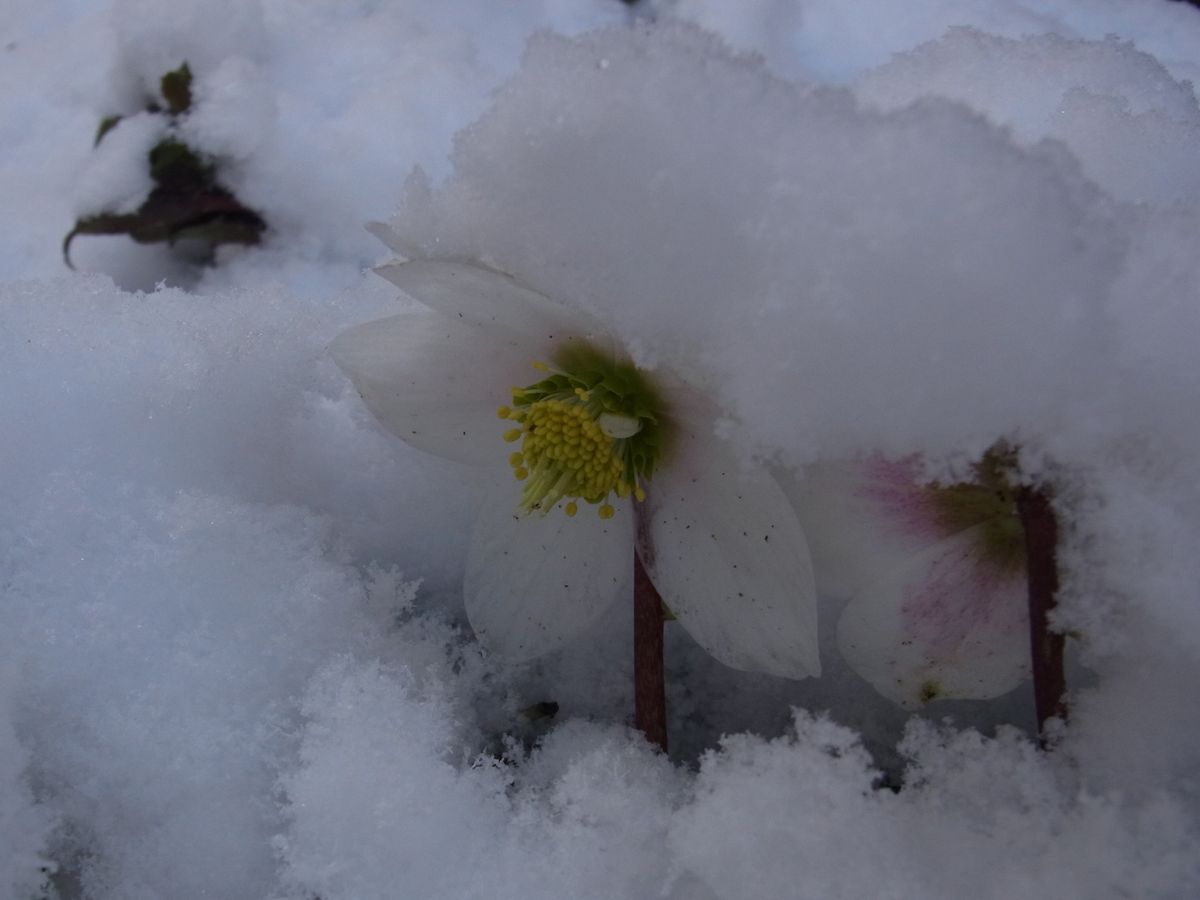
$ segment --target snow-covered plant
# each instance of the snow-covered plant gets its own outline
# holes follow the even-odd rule
[[[632,589],[634,548],[670,611],[709,653],[731,667],[796,678],[819,674],[814,580],[804,533],[785,495],[769,473],[740,466],[735,446],[712,435],[717,412],[710,399],[670,372],[641,370],[596,320],[481,264],[421,258],[380,267],[377,271],[423,306],[351,329],[337,338],[330,349],[377,418],[398,437],[420,449],[484,469],[491,482],[470,542],[464,588],[468,618],[486,646],[512,659],[527,659],[568,645]]]
[[[192,109],[192,73],[186,61],[160,78],[159,97],[148,100],[143,114],[163,121],[157,125],[162,135],[148,151],[145,163],[153,186],[136,210],[104,209],[80,217],[63,240],[63,258],[70,267],[70,245],[77,235],[125,234],[140,243],[174,243],[186,239],[199,243],[205,255],[221,244],[257,244],[267,225],[259,214],[243,205],[233,193],[219,183],[217,161],[183,141],[178,132],[179,121]],[[94,141],[97,146],[127,117],[112,114],[101,121]]]

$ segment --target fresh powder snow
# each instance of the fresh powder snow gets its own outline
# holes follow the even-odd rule
[[[0,185],[8,220],[0,247],[0,900],[511,898],[1188,898],[1200,893],[1200,418],[1200,253],[1199,9],[1165,0],[922,0],[847,4],[833,0],[530,0],[521,4],[316,0],[9,0],[0,22]],[[647,371],[678,372],[712,400],[711,437],[733,442],[744,465],[768,465],[803,508],[807,473],[856,456],[920,457],[928,477],[958,477],[1000,438],[1020,443],[1025,473],[1053,485],[1062,525],[1059,627],[1067,633],[1070,721],[1038,749],[1029,684],[993,701],[935,701],[913,715],[880,696],[840,658],[835,630],[848,597],[831,581],[820,596],[821,677],[795,681],[727,669],[669,623],[666,657],[671,756],[656,753],[631,727],[630,614],[622,604],[567,650],[516,666],[475,641],[462,606],[463,565],[484,475],[406,447],[377,424],[326,350],[341,331],[413,305],[369,268],[399,255],[478,260],[600,320]],[[194,101],[176,136],[217,161],[221,183],[270,224],[258,247],[220,246],[210,266],[121,235],[76,237],[69,271],[60,244],[79,216],[135,210],[151,188],[145,157],[169,126],[148,108],[163,74],[189,63]],[[802,516],[816,558],[823,548],[822,517]],[[363,227],[388,222],[391,250]],[[95,145],[101,119],[124,117]]]

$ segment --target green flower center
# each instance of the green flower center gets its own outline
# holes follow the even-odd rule
[[[650,479],[664,452],[668,431],[662,398],[644,374],[629,362],[619,360],[585,343],[565,348],[550,363],[536,362],[532,365],[547,376],[529,386],[512,388],[512,405],[499,407],[498,416],[516,424],[503,435],[508,443],[521,442],[520,450],[508,458],[516,479],[525,482],[519,507],[522,512],[546,514],[563,499],[565,515],[575,516],[580,500],[597,506],[601,519],[615,515],[612,498],[645,500],[644,483]]]
[[[984,556],[1002,571],[1012,573],[1022,570],[1025,564],[1025,537],[1017,506],[1017,492],[1011,481],[1010,474],[1015,464],[1014,454],[1005,446],[1001,445],[988,451],[976,467],[976,480],[947,486],[935,485],[930,488],[940,522],[946,533],[953,533],[980,525]]]

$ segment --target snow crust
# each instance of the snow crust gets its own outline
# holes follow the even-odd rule
[[[1192,163],[1196,139],[1200,131],[1200,109],[1190,83],[1176,81],[1157,59],[1112,36],[1103,42],[1069,40],[1054,34],[1019,39],[1003,38],[968,29],[955,29],[938,41],[925,44],[863,75],[856,85],[858,96],[885,109],[900,108],[930,95],[960,100],[1012,131],[1022,143],[1032,144],[1047,137],[1065,142],[1087,175],[1120,200],[1163,207],[1200,201],[1200,179]]]
[[[1200,884],[1200,711],[1191,695],[1200,673],[1200,423],[1197,104],[1189,79],[1200,72],[1200,15],[1182,3],[921,1],[903,5],[770,0],[732,5],[686,0],[643,7],[638,25],[616,0],[549,0],[498,13],[494,4],[102,2],[15,3],[0,25],[0,183],[8,221],[0,250],[0,897],[34,900],[49,871],[58,898],[363,898],[1192,897]],[[1020,440],[1029,470],[1054,480],[1065,522],[1063,625],[1076,633],[1071,721],[1050,755],[1030,743],[1028,696],[935,705],[911,721],[848,670],[831,640],[843,598],[825,597],[821,626],[824,677],[799,683],[728,671],[671,628],[667,652],[673,758],[655,755],[629,730],[629,622],[617,610],[575,647],[538,663],[509,667],[481,655],[463,620],[458,584],[477,494],[458,468],[406,448],[379,429],[324,351],[341,329],[404,308],[393,287],[362,270],[387,254],[361,223],[391,217],[409,252],[481,259],[603,319],[646,366],[670,367],[710,390],[725,414],[713,427],[797,480],[812,461],[922,451],[935,472],[954,472],[1002,435]],[[220,159],[228,185],[273,224],[263,247],[226,253],[204,274],[122,240],[80,238],[73,251],[87,275],[64,274],[58,245],[78,212],[137,200],[145,118],[128,118],[93,152],[97,119],[141,109],[145,94],[185,56],[197,77],[186,137]]]
[[[1008,38],[1053,34],[1067,38],[1100,41],[1116,34],[1153,54],[1179,78],[1195,80],[1200,71],[1196,56],[1200,27],[1184,3],[1150,6],[1113,0],[1038,0],[1024,3],[981,0],[912,0],[900,10],[888,0],[870,0],[850,6],[837,0],[750,0],[735,7],[717,0],[657,0],[653,5],[661,12],[697,23],[726,37],[736,49],[760,52],[773,69],[787,76],[839,83],[849,82],[867,70],[886,63],[893,54],[939,38],[952,28],[966,26]]]

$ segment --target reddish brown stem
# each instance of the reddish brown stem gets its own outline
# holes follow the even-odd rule
[[[1024,488],[1018,493],[1017,506],[1025,537],[1027,569],[1033,685],[1038,732],[1044,744],[1046,721],[1054,717],[1065,718],[1064,635],[1050,630],[1049,619],[1055,605],[1059,585],[1057,559],[1058,533],[1057,519],[1046,492],[1038,488]]]
[[[663,619],[661,599],[648,574],[639,554],[635,549],[634,558],[634,679],[635,725],[649,741],[665,753],[667,749],[667,736],[663,636]]]

